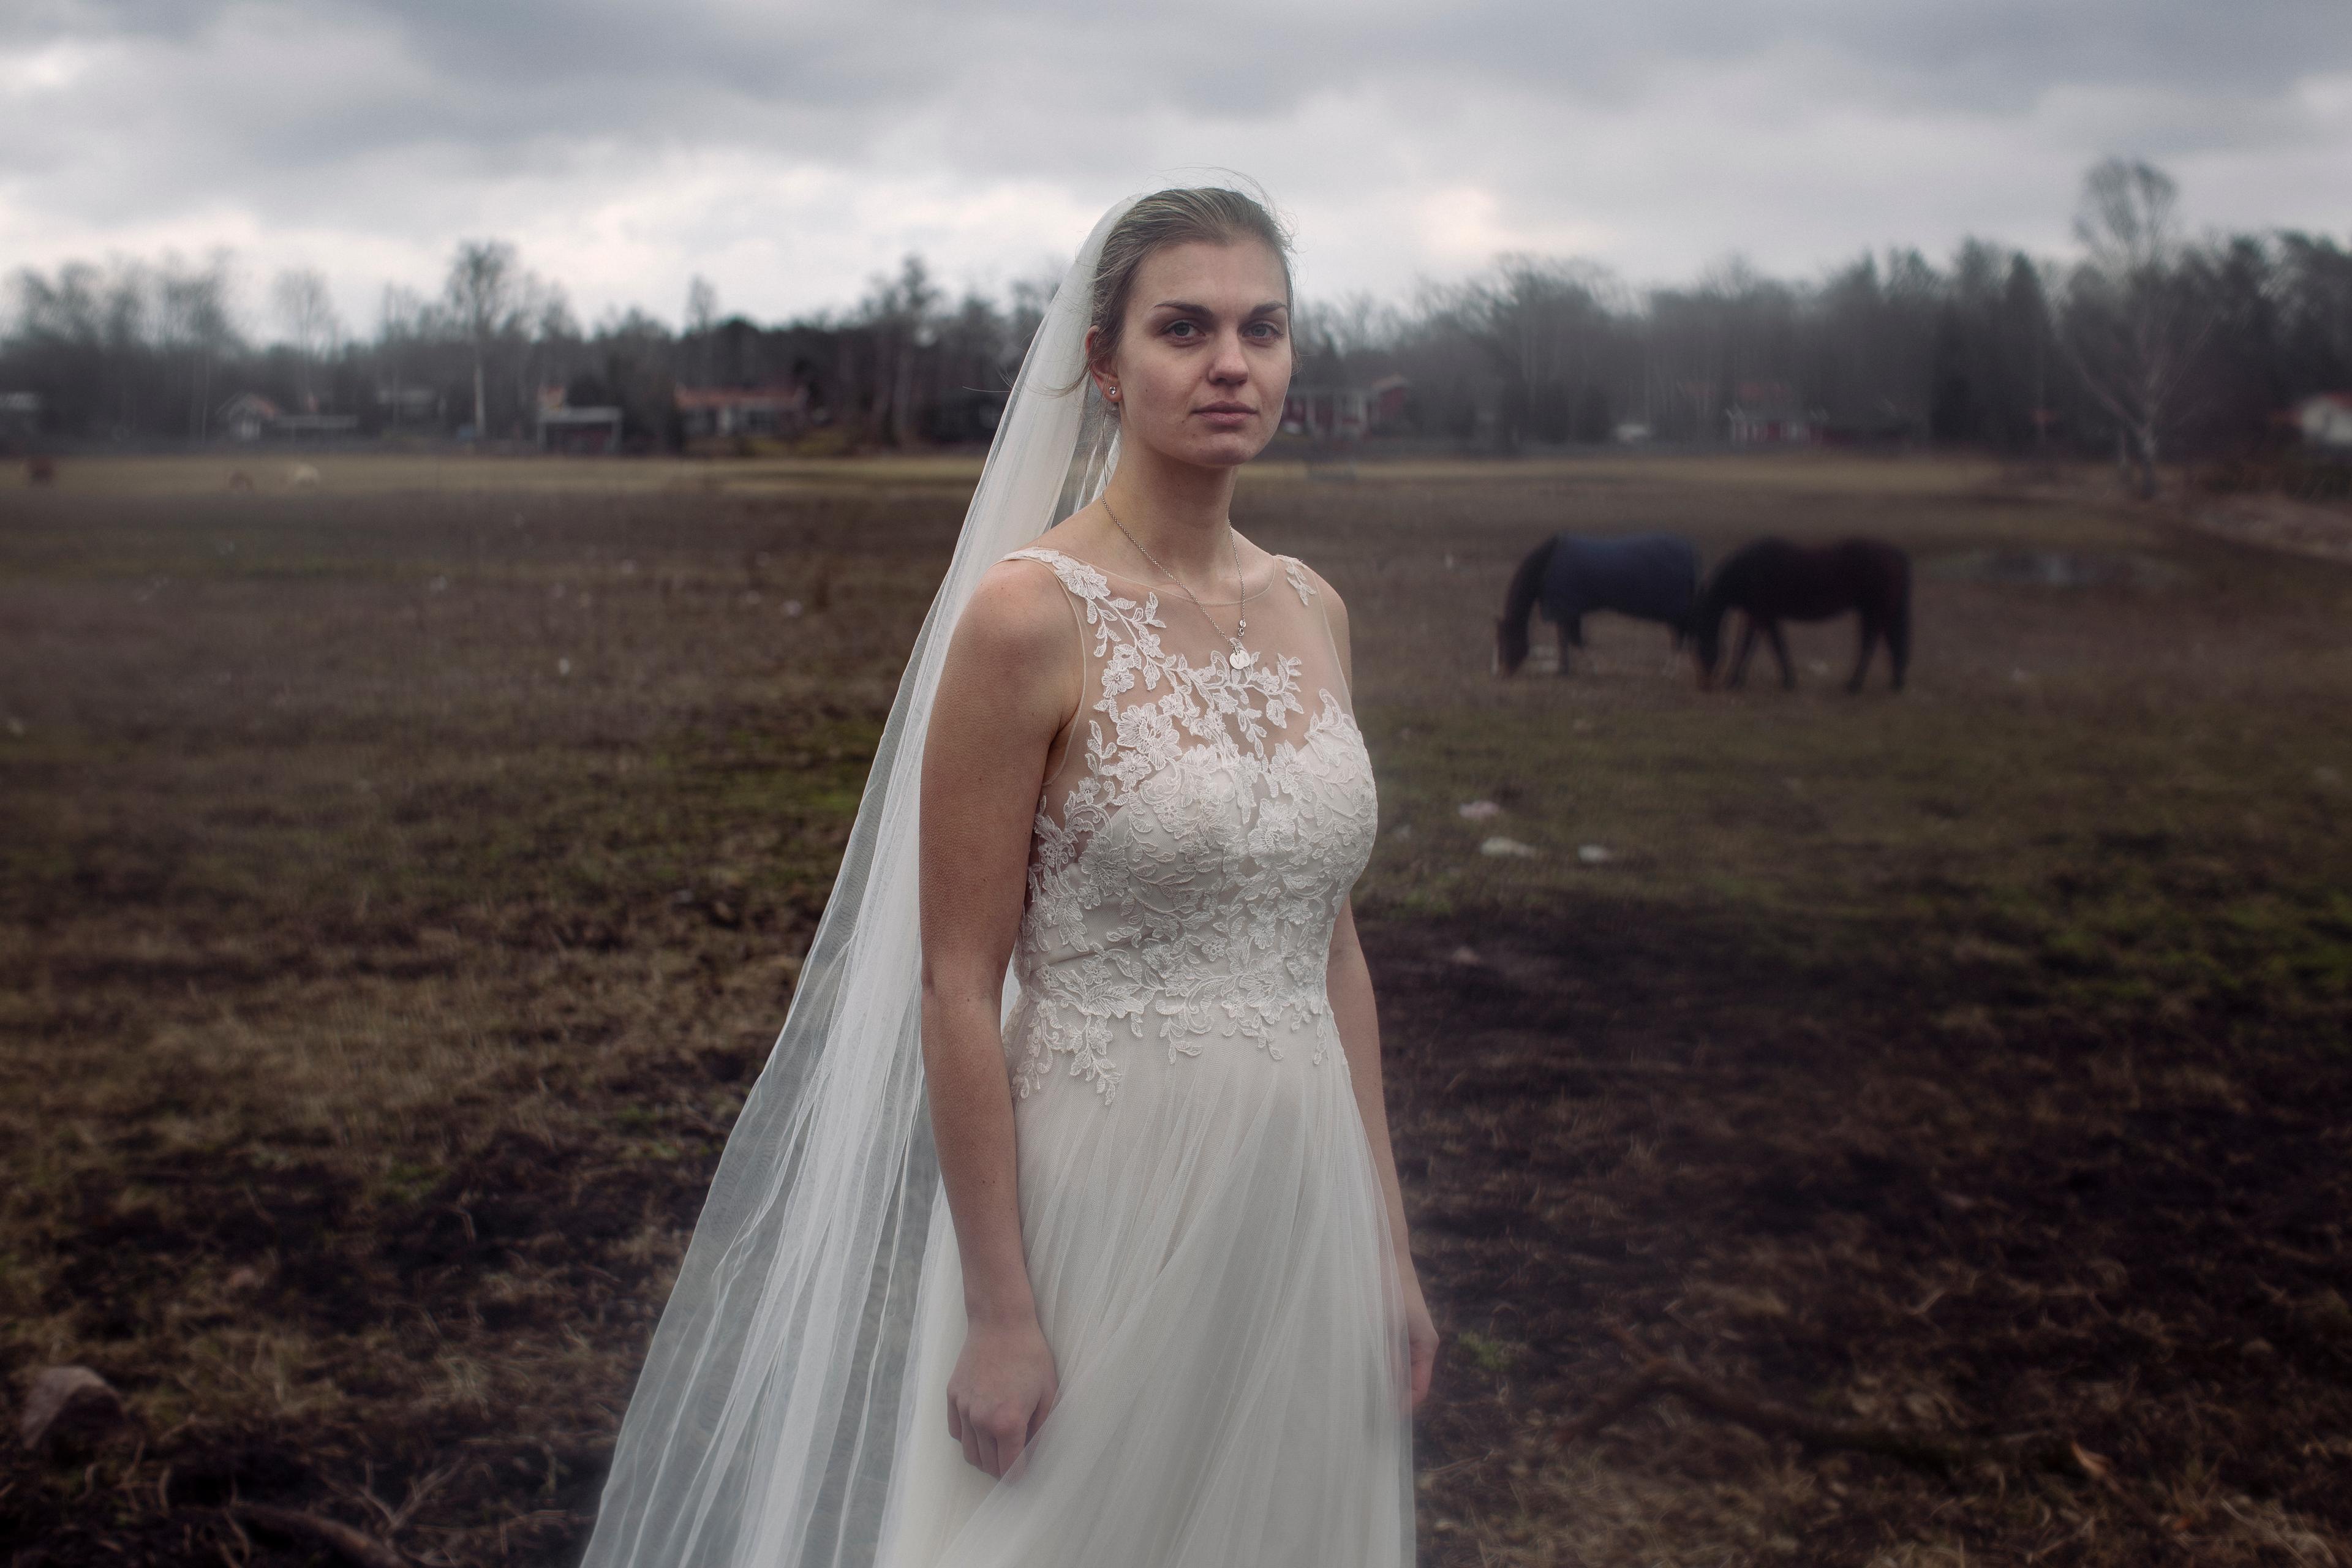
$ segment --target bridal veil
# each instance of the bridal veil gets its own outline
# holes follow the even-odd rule
[[[920,1261],[939,1180],[923,1103],[918,922],[918,798],[923,742],[950,635],[982,574],[1097,490],[1115,455],[1115,436],[1083,372],[1091,286],[1103,242],[1133,199],[1103,216],[1062,281],[1025,355],[945,576],[916,641],[881,738],[837,878],[772,1054],[736,1121],[622,1426],[583,1568],[864,1568],[873,1559],[887,1492]]]

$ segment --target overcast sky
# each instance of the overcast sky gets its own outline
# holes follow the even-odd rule
[[[724,308],[767,319],[854,302],[871,275],[914,249],[950,285],[994,289],[1065,259],[1108,200],[1211,165],[1260,179],[1297,223],[1304,290],[1408,297],[1419,279],[1456,279],[1507,249],[1587,256],[1639,282],[1684,280],[1734,252],[1769,272],[1808,277],[1865,248],[1913,243],[1939,257],[1967,233],[2059,254],[2084,168],[2109,152],[2148,157],[2176,175],[2194,226],[2310,228],[2352,238],[2352,4],[2342,0],[1678,0],[1311,3],[1207,0],[1158,11],[1097,0],[928,5],[756,0],[0,0],[0,266],[234,247],[249,327],[267,331],[266,281],[286,264],[322,268],[348,325],[371,331],[385,282],[434,289],[457,238],[499,236],[566,290],[584,321],[632,303],[675,322],[694,272],[713,279]]]

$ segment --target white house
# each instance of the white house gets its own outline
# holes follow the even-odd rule
[[[216,420],[223,432],[232,439],[243,442],[256,442],[284,416],[273,400],[250,391],[238,394],[224,404],[217,412]]]
[[[2295,417],[2305,441],[2312,447],[2352,450],[2352,393],[2329,393],[2311,396],[2296,406]]]

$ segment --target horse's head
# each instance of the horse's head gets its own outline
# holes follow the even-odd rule
[[[1528,618],[1506,616],[1497,619],[1496,626],[1494,672],[1498,675],[1508,676],[1516,673],[1525,662],[1529,650]]]

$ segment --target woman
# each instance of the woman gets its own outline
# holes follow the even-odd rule
[[[1346,900],[1374,832],[1372,779],[1349,709],[1345,609],[1311,570],[1242,541],[1227,521],[1236,471],[1275,431],[1292,365],[1284,237],[1259,205],[1230,190],[1165,191],[1113,212],[1093,236],[1042,326],[901,694],[779,1051],[737,1128],[623,1432],[589,1563],[869,1563],[897,1568],[1401,1565],[1412,1560],[1408,1412],[1425,1392],[1436,1342],[1411,1263],[1381,1104],[1373,997]],[[1087,391],[1115,423],[1115,466],[1102,492],[1027,547],[1076,447]],[[898,989],[909,916],[919,920],[919,1013]],[[912,1119],[927,1068],[937,1176]],[[919,769],[920,827],[905,806]]]

